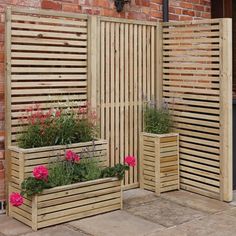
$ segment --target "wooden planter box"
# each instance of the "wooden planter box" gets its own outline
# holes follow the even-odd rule
[[[179,184],[179,135],[175,133],[165,134],[160,135],[158,134],[145,133],[141,133],[140,142],[140,187],[147,190],[154,191],[158,195],[163,192],[174,190],[178,190],[180,185]]]
[[[15,207],[9,206],[9,215],[29,226],[34,230],[82,218],[108,212],[115,210],[122,209],[122,197],[121,182],[116,178],[105,178],[101,179],[57,187],[46,190],[44,190],[42,194],[32,197],[32,199],[25,199],[24,204],[19,207]],[[10,187],[10,192],[20,192],[16,184],[12,183]]]
[[[65,152],[68,148],[79,154],[85,149],[89,150],[89,152],[93,153],[93,143],[95,146],[95,154],[99,159],[101,166],[107,166],[107,159],[108,145],[106,140],[97,140],[93,142],[76,143],[69,145],[62,145],[43,147],[27,149],[23,149],[16,146],[10,146],[8,149],[10,157],[10,181],[17,184],[18,184],[19,188],[23,180],[29,176],[32,176],[32,172],[34,168],[39,165],[46,165],[46,166],[54,161],[58,158],[64,159]]]

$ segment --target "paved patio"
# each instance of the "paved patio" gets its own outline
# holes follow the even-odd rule
[[[229,204],[221,202],[188,192],[182,191],[171,192],[163,194],[159,198],[150,192],[137,189],[126,191],[124,195],[124,210],[110,213],[75,221],[57,226],[47,228],[34,232],[28,227],[21,223],[6,216],[0,216],[0,236],[55,236],[121,236],[210,236],[236,236],[236,202]]]

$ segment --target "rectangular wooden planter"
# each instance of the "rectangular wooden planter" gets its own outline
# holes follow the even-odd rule
[[[158,195],[163,192],[174,190],[178,190],[180,185],[179,182],[179,135],[175,133],[161,134],[141,133],[140,142],[140,187],[147,190],[154,191]]]
[[[34,230],[82,218],[108,212],[115,210],[122,209],[122,196],[121,181],[116,178],[105,178],[101,179],[57,187],[46,190],[41,194],[35,196],[30,199],[24,199],[24,204],[19,207],[9,206],[9,215],[29,226]],[[9,189],[12,192],[20,192],[16,184],[12,183]]]
[[[107,166],[107,161],[108,144],[106,140],[97,140],[93,142],[76,143],[68,145],[62,145],[43,147],[26,149],[20,148],[16,146],[11,146],[8,148],[10,159],[10,181],[19,185],[20,186],[23,180],[29,176],[31,176],[34,168],[39,165],[47,165],[59,158],[63,159],[65,154],[66,150],[70,149],[74,151],[79,154],[85,150],[86,150],[90,153],[94,152],[93,151],[93,144],[95,148],[94,153],[100,162],[101,166]]]

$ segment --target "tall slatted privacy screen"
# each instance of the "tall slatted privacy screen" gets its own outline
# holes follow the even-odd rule
[[[232,200],[232,108],[231,73],[232,69],[231,52],[231,21],[227,19],[190,22],[163,23],[136,21],[40,10],[25,10],[13,8],[7,10],[6,21],[6,121],[6,147],[15,143],[17,134],[20,130],[19,119],[24,113],[25,108],[35,103],[40,104],[41,109],[48,109],[56,105],[73,107],[84,104],[87,100],[91,102],[92,107],[97,109],[101,130],[101,137],[109,141],[109,162],[111,166],[124,161],[124,156],[133,155],[138,157],[139,149],[139,135],[143,128],[143,100],[155,100],[159,102],[162,96],[168,104],[173,115],[175,131],[180,133],[180,160],[181,188],[226,201]],[[124,184],[129,187],[138,187],[138,166],[133,168],[126,174]]]
[[[163,98],[167,101],[174,120],[174,130],[180,133],[180,162],[181,188],[215,198],[230,201],[232,198],[232,93],[231,85],[232,69],[232,59],[231,19],[219,19],[205,21],[169,23],[163,23]]]
[[[84,104],[87,99],[87,39],[88,37],[87,16],[59,13],[54,14],[49,11],[25,10],[17,9],[12,11],[8,8],[7,15],[7,31],[6,35],[7,51],[7,92],[7,132],[8,130],[7,141],[8,144],[14,144],[16,140],[16,135],[20,130],[19,119],[25,113],[25,109],[35,103],[39,104],[41,109],[47,109],[57,106],[71,106],[73,107]]]
[[[139,135],[142,130],[142,121],[143,99],[152,100],[156,98],[157,90],[157,72],[157,61],[156,57],[157,51],[157,23],[143,22],[113,19],[109,18],[100,18],[100,58],[98,59],[100,64],[100,81],[99,86],[100,90],[98,100],[100,108],[101,134],[102,138],[109,140],[110,146],[110,166],[123,161],[124,156],[131,155],[138,157],[138,151]],[[138,176],[137,172],[138,166],[129,171],[125,177],[125,185],[134,186],[138,186]]]

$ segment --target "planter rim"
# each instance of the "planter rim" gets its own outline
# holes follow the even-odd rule
[[[24,149],[26,148],[21,148],[18,146],[9,146],[8,149],[12,151],[20,152],[25,153],[30,153],[40,151],[40,152],[44,151],[53,150],[66,149],[81,146],[88,145],[92,143],[94,141],[94,142],[98,142],[102,144],[106,144],[107,142],[106,140],[102,139],[97,139],[92,141],[84,142],[74,143],[66,145],[61,145],[47,146],[31,148]]]
[[[179,133],[175,133],[173,132],[165,134],[158,134],[143,132],[140,133],[143,135],[154,137],[168,137],[175,136],[179,136]]]
[[[102,178],[94,180],[87,181],[75,183],[67,185],[59,186],[43,190],[42,193],[35,195],[36,196],[40,196],[48,194],[51,194],[60,191],[64,191],[72,189],[86,186],[90,186],[94,184],[104,183],[108,182],[121,181],[116,177],[110,177],[106,178]],[[33,195],[32,197],[34,197]]]

